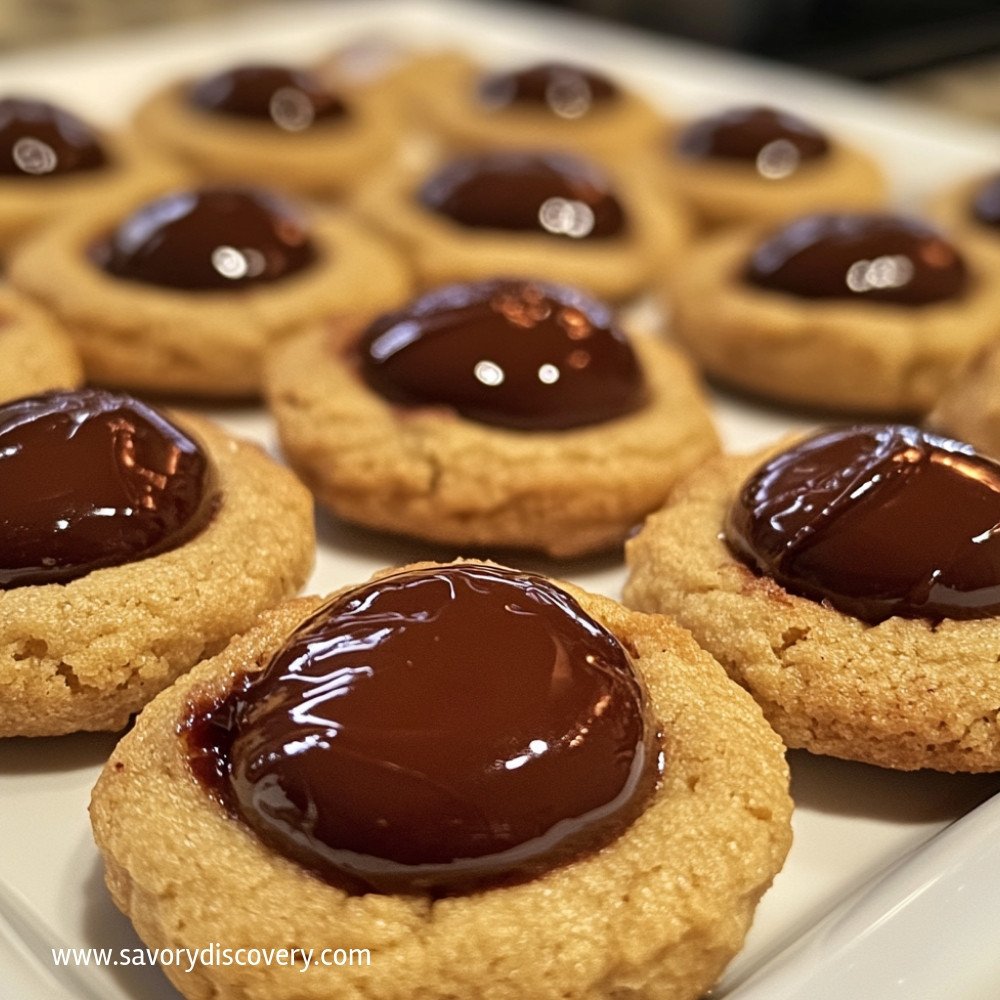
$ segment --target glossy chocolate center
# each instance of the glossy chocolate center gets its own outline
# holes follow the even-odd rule
[[[921,305],[957,298],[965,291],[969,279],[967,265],[957,250],[932,227],[915,219],[882,215],[832,214],[801,217],[759,244],[746,264],[745,279],[757,286],[806,298],[837,298]]]
[[[424,183],[417,196],[424,206],[465,227],[536,233],[574,239],[599,239],[620,235],[626,227],[624,210],[612,191],[607,177],[595,166],[572,155],[513,152],[497,152],[469,156],[451,161]]]
[[[444,287],[421,297],[402,310],[379,318],[364,332],[360,343],[361,369],[369,385],[389,400],[407,406],[445,405],[478,422],[532,431],[570,428],[609,420],[637,410],[646,400],[644,379],[637,357],[606,306],[570,287],[518,280],[495,280]]]
[[[725,530],[728,543],[746,563],[797,594],[828,602],[839,610],[874,624],[889,617],[974,618],[1000,614],[1000,465],[966,445],[907,426],[875,424],[820,433],[771,459],[749,478],[729,512]]]
[[[54,105],[41,101],[19,98],[0,99],[0,174],[5,176],[42,178],[97,169],[107,164],[107,158],[96,132],[74,115]]]
[[[720,159],[752,162],[762,177],[774,180],[782,179],[795,173],[801,162],[821,158],[829,152],[829,143],[824,134],[805,121],[789,113],[766,107],[740,107],[694,122],[680,134],[676,147],[681,156],[697,159]]]
[[[132,562],[178,547],[206,527],[219,503],[213,467],[198,443],[156,411],[130,396],[95,390],[55,392],[14,401],[0,407],[0,573],[0,587],[68,582],[99,568]]]
[[[498,110],[515,105],[543,109],[560,118],[573,120],[586,116],[595,105],[605,105],[614,101],[620,93],[610,80],[591,71],[571,65],[556,63],[542,63],[516,71],[493,74],[485,78],[479,86],[478,96],[481,103],[491,110]]]
[[[189,291],[232,290],[275,281],[302,270],[314,261],[316,253],[305,224],[294,207],[277,196],[260,191],[233,189],[203,189],[175,192],[145,205],[124,220],[112,234],[91,247],[92,260],[109,273],[128,280]]]
[[[463,891],[491,881],[531,876],[608,843],[638,815],[659,778],[659,737],[630,658],[616,638],[586,614],[572,597],[540,577],[487,565],[463,564],[408,571],[361,586],[324,605],[296,630],[261,672],[207,716],[195,709],[188,735],[196,774],[219,777],[230,802],[264,840],[335,882],[383,892]]]
[[[305,71],[282,66],[261,64],[238,66],[199,81],[192,86],[189,95],[192,104],[204,110],[235,117],[272,123],[285,131],[294,132],[304,131],[315,123],[345,118],[349,111],[340,98],[326,90],[317,78]]]
[[[1000,176],[996,176],[983,183],[975,194],[972,205],[972,213],[975,219],[984,224],[1000,228]]]

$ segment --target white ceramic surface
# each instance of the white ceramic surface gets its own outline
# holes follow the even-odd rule
[[[1000,997],[1000,926],[996,904],[1000,882],[1000,797],[950,825],[1000,788],[1000,776],[905,775],[795,752],[792,761],[796,840],[786,867],[761,903],[751,937],[712,996],[746,1000],[989,1000]],[[309,58],[374,32],[417,45],[461,43],[493,62],[551,54],[601,65],[645,91],[676,116],[736,101],[763,100],[782,104],[835,127],[878,153],[893,176],[897,201],[908,204],[944,182],[1000,164],[1000,135],[884,99],[864,89],[538,9],[449,2],[294,2],[243,11],[227,19],[5,58],[0,64],[0,90],[47,94],[105,121],[119,120],[150,87],[176,76],[247,56]],[[177,995],[158,970],[145,968],[53,968],[52,947],[135,947],[139,940],[105,893],[85,813],[90,788],[115,739],[109,736],[81,735],[57,740],[0,741],[0,997],[4,1000],[176,1000]],[[352,529],[319,516],[320,553],[310,589],[322,592],[365,577],[378,566],[449,553]],[[747,450],[805,422],[784,414],[719,397],[716,410],[729,447]],[[609,559],[577,562],[568,569],[539,559],[526,562],[617,597],[624,574],[620,563]],[[214,411],[226,425],[273,447],[273,430],[258,410]]]

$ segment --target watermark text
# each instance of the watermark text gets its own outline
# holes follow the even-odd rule
[[[154,948],[134,947],[112,948],[70,948],[50,949],[54,966],[95,967],[159,966],[180,968],[189,973],[199,966],[210,967],[292,968],[304,973],[312,969],[372,965],[371,950],[363,948],[241,947],[233,948],[214,943],[201,948]]]

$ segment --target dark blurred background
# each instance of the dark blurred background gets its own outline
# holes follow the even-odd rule
[[[648,29],[865,80],[882,80],[1000,51],[1000,0],[535,0]],[[0,0],[0,49],[53,38],[91,34],[143,24],[190,19],[226,9],[252,6],[254,0]]]
[[[865,80],[883,80],[901,74],[938,67],[960,59],[1000,51],[1000,4],[995,0],[658,0],[547,0],[553,4],[663,32]]]
[[[1000,0],[526,0],[779,61],[788,62],[855,79],[882,83],[901,95],[1000,124]],[[246,9],[266,0],[0,0],[0,51],[62,39],[93,36],[144,25],[192,20],[234,9]]]

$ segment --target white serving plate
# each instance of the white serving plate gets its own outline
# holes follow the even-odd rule
[[[995,915],[1000,883],[1000,795],[1000,777],[902,773],[792,753],[795,842],[787,864],[763,900],[744,951],[734,960],[712,996],[743,1000],[994,1000],[1000,996],[1000,924]],[[209,70],[244,57],[308,59],[373,33],[417,45],[461,44],[493,63],[553,55],[603,66],[679,116],[729,103],[761,100],[779,103],[830,126],[879,154],[894,178],[897,202],[907,205],[944,183],[1000,164],[1000,135],[895,102],[858,87],[540,9],[434,0],[346,3],[295,2],[245,10],[220,20],[12,56],[0,63],[0,91],[44,94],[106,121],[120,120],[149,88],[193,70]],[[0,741],[0,999],[5,1000],[176,1000],[177,994],[157,968],[53,967],[50,949],[64,947],[137,948],[139,939],[109,900],[85,815],[90,789],[116,738],[106,735],[78,735],[60,739]],[[309,590],[320,593],[364,578],[381,566],[454,553],[374,535],[319,517],[320,552]],[[805,422],[790,415],[719,397],[715,407],[727,446],[745,451]],[[616,559],[590,560],[564,566],[534,558],[523,565],[571,578],[586,587],[618,597],[625,571]],[[222,409],[212,414],[232,429],[274,447],[272,426],[258,409]]]

